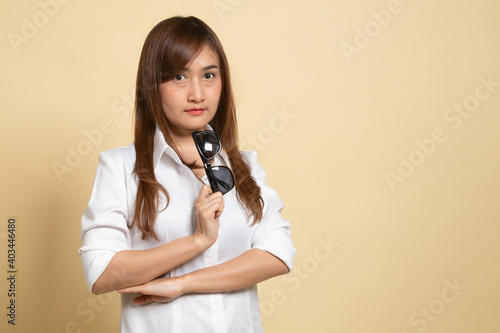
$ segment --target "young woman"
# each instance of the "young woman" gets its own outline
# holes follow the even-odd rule
[[[148,35],[141,54],[137,78],[134,141],[130,146],[113,149],[100,154],[93,192],[82,218],[82,246],[79,251],[88,288],[95,294],[117,291],[122,294],[121,332],[229,332],[262,332],[256,284],[272,277],[290,272],[295,252],[290,236],[290,224],[281,217],[282,203],[274,191],[266,185],[264,171],[257,161],[255,152],[238,151],[237,125],[227,60],[217,36],[205,23],[194,17],[175,17],[160,22]],[[222,151],[209,162],[203,161],[191,132],[212,130],[219,135]],[[234,175],[234,189],[224,194],[210,189],[206,169],[211,179],[216,166],[228,166]],[[206,147],[217,145],[213,135]]]

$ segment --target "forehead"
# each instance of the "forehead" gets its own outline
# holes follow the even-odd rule
[[[202,68],[215,65],[215,66],[219,67],[220,64],[218,55],[213,49],[208,46],[204,45],[191,61],[186,67],[187,69],[194,68]]]

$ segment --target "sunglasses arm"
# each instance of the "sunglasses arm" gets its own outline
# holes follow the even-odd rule
[[[207,176],[208,179],[213,193],[215,193],[219,191],[217,183],[213,181],[214,177],[211,167],[209,163],[205,163],[204,165]]]

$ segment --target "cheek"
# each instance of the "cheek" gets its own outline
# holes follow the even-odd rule
[[[176,94],[173,92],[165,89],[161,91],[161,100],[163,108],[165,113],[170,111],[175,107],[177,98]]]
[[[219,84],[214,86],[212,92],[211,90],[212,96],[212,97],[218,101],[220,98],[222,90],[222,87],[220,83]]]
[[[164,113],[168,113],[171,108],[170,99],[167,99],[162,96],[162,103],[163,111]]]

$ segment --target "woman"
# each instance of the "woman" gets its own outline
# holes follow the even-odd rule
[[[283,205],[273,190],[266,185],[264,171],[257,162],[255,152],[246,153],[238,151],[236,118],[226,56],[216,35],[206,24],[194,17],[175,17],[160,22],[148,35],[141,55],[137,78],[134,143],[127,147],[116,148],[100,154],[93,192],[82,218],[82,246],[79,250],[88,287],[95,294],[117,291],[122,292],[121,332],[262,332],[258,305],[256,283],[290,271],[295,251],[290,236],[290,224],[280,216]],[[191,133],[211,129],[219,135],[223,150],[212,161],[212,165],[230,167],[234,175],[234,189],[224,194],[212,191],[208,184],[205,168]]]

